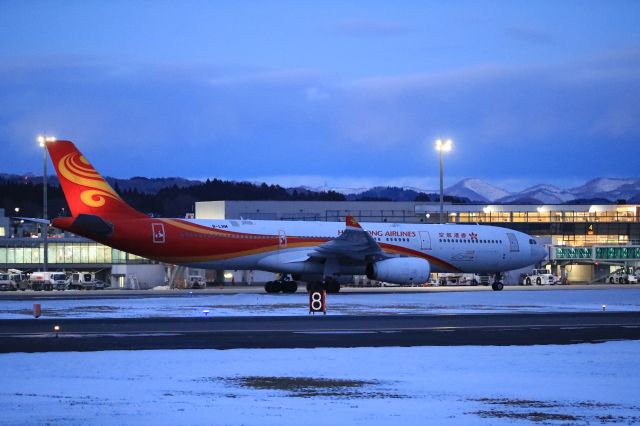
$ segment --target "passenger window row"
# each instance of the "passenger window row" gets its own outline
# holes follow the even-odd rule
[[[273,239],[278,237],[276,236],[263,235],[241,234],[208,234],[198,233],[186,232],[181,234],[182,237],[193,238],[223,238],[246,239]]]
[[[439,242],[452,243],[472,243],[477,244],[475,243],[482,244],[502,244],[502,240],[486,239],[477,240],[467,239],[439,239]]]

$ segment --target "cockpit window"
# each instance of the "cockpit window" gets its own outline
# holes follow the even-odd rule
[[[537,243],[535,239],[529,239],[529,243],[532,245],[536,245]]]

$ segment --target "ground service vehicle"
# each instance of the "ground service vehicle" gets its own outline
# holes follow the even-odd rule
[[[12,280],[16,283],[19,290],[23,291],[29,288],[29,279],[28,274],[16,269],[9,269],[9,273]]]
[[[18,288],[18,283],[14,281],[13,277],[8,273],[0,273],[0,291],[16,291]]]
[[[73,272],[67,281],[67,288],[70,289],[84,290],[103,289],[105,288],[104,282],[95,278],[95,274],[90,272]]]
[[[530,285],[534,284],[539,285],[554,285],[558,283],[558,278],[552,274],[546,269],[533,269],[531,273],[526,275],[524,279],[522,284],[526,285]]]
[[[492,276],[488,274],[440,274],[439,276],[438,285],[442,286],[453,285],[468,285],[472,286],[483,285],[487,286],[492,284],[494,280]]]
[[[30,286],[32,290],[39,291],[43,290],[47,291],[56,290],[65,290],[67,285],[67,280],[64,272],[42,272],[38,271],[30,274],[29,279]]]
[[[638,279],[638,275],[633,273],[632,267],[628,270],[623,268],[616,271],[610,276],[608,281],[612,284],[616,283],[621,284],[637,284],[639,280]]]
[[[189,275],[185,281],[185,288],[200,289],[206,288],[206,281],[204,277],[199,275]]]

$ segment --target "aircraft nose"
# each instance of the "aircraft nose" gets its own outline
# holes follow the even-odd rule
[[[537,262],[539,262],[543,260],[547,257],[548,253],[547,252],[547,248],[543,245],[537,245],[535,248],[534,252],[534,256],[535,256]]]

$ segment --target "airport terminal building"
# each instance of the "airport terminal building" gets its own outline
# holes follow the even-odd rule
[[[640,205],[614,204],[606,205],[531,205],[444,204],[445,221],[449,223],[474,224],[488,224],[510,228],[533,235],[549,247],[549,267],[556,273],[564,272],[572,282],[595,282],[621,266],[640,267]],[[347,215],[353,215],[366,226],[366,222],[439,223],[440,203],[373,201],[333,202],[315,201],[209,201],[195,203],[195,219],[260,220],[344,221]],[[164,284],[171,265],[164,265],[81,238],[66,234],[52,234],[48,243],[49,270],[82,271],[97,271],[110,281],[112,287],[127,288],[146,288]],[[0,270],[15,269],[27,271],[39,270],[42,266],[44,245],[36,233],[30,238],[24,231],[17,232],[20,225],[7,218],[0,209]],[[239,281],[233,274],[224,274],[227,280]]]

